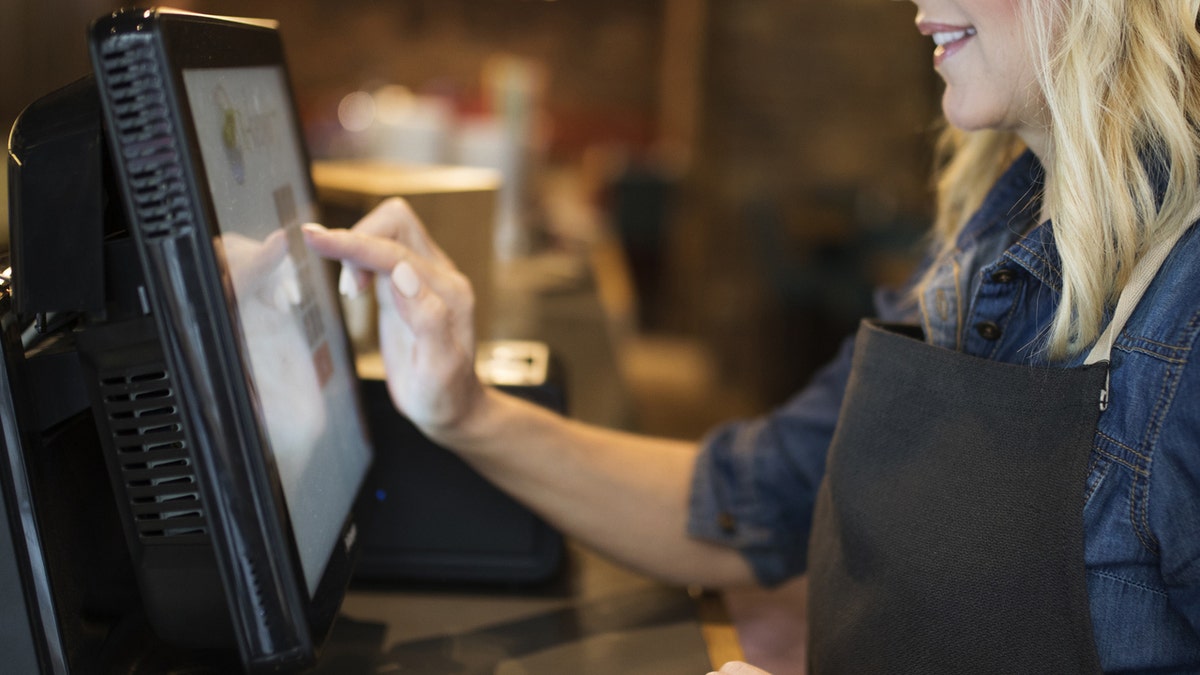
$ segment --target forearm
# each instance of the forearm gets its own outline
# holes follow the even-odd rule
[[[309,245],[326,257],[341,260],[356,270],[373,272],[380,306],[380,340],[391,399],[431,439],[454,450],[488,479],[569,535],[634,568],[673,582],[725,586],[752,583],[753,574],[738,552],[688,538],[686,526],[689,494],[698,449],[693,444],[648,438],[593,427],[569,420],[548,410],[481,385],[474,371],[474,342],[471,321],[474,301],[468,281],[436,246],[405,202],[389,199],[349,231],[331,231],[312,224],[304,229]]]
[[[543,408],[489,389],[466,421],[436,436],[439,442],[450,447],[488,479],[571,536],[626,565],[671,582],[724,587],[754,583],[749,566],[736,551],[689,538],[686,531],[690,485],[698,449],[694,443],[646,437],[596,427],[569,420]]]

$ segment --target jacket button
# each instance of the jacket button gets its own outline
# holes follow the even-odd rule
[[[1004,284],[1011,283],[1015,278],[1015,274],[1011,269],[1005,268],[1001,268],[994,271],[990,277],[993,282]]]
[[[717,520],[717,524],[721,531],[727,534],[731,534],[735,532],[737,528],[736,518],[730,512],[722,512],[718,514]]]
[[[975,324],[975,328],[979,335],[985,339],[991,341],[999,339],[1002,333],[1001,329],[995,322],[989,321],[986,321]]]

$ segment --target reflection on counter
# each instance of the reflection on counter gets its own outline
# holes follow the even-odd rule
[[[697,675],[740,655],[736,648],[711,654],[705,627],[698,622],[695,599],[681,589],[664,586],[615,565],[574,544],[568,549],[567,566],[558,578],[537,588],[447,588],[434,585],[352,589],[343,607],[344,622],[333,635],[333,655],[338,653],[338,644],[355,638],[369,640],[379,656],[373,672],[447,672],[542,675],[579,674]],[[346,649],[346,658],[362,658],[364,649]],[[335,655],[328,663],[339,664]],[[347,672],[323,669],[319,672]]]

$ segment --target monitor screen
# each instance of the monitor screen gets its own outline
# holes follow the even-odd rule
[[[214,240],[231,286],[234,310],[241,328],[244,352],[282,487],[309,595],[313,594],[371,459],[355,405],[355,370],[344,356],[348,349],[334,297],[320,290],[331,288],[327,265],[306,249],[299,226],[318,218],[284,72],[280,66],[183,69],[183,81],[219,231]]]

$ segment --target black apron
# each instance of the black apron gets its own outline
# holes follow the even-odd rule
[[[868,322],[859,329],[851,376],[816,506],[809,558],[809,651],[814,675],[904,673],[1051,673],[1058,675],[1101,672],[1092,636],[1083,562],[1082,506],[1086,473],[1107,372],[1106,363],[1073,369],[1038,369],[990,361],[925,344],[917,335],[909,337]]]
[[[1108,363],[1113,344],[1175,244],[1190,228],[1152,246],[1137,264],[1102,335],[1079,369],[1033,368],[990,361],[924,343],[916,331],[864,323],[858,334],[851,375],[816,503],[809,555],[809,652],[813,675],[908,673],[931,675],[945,673],[1068,674],[1101,672],[1092,632],[1085,578],[1082,517],[1086,473],[1099,415],[1109,403]],[[1185,221],[1193,224],[1200,215],[1200,204]]]

